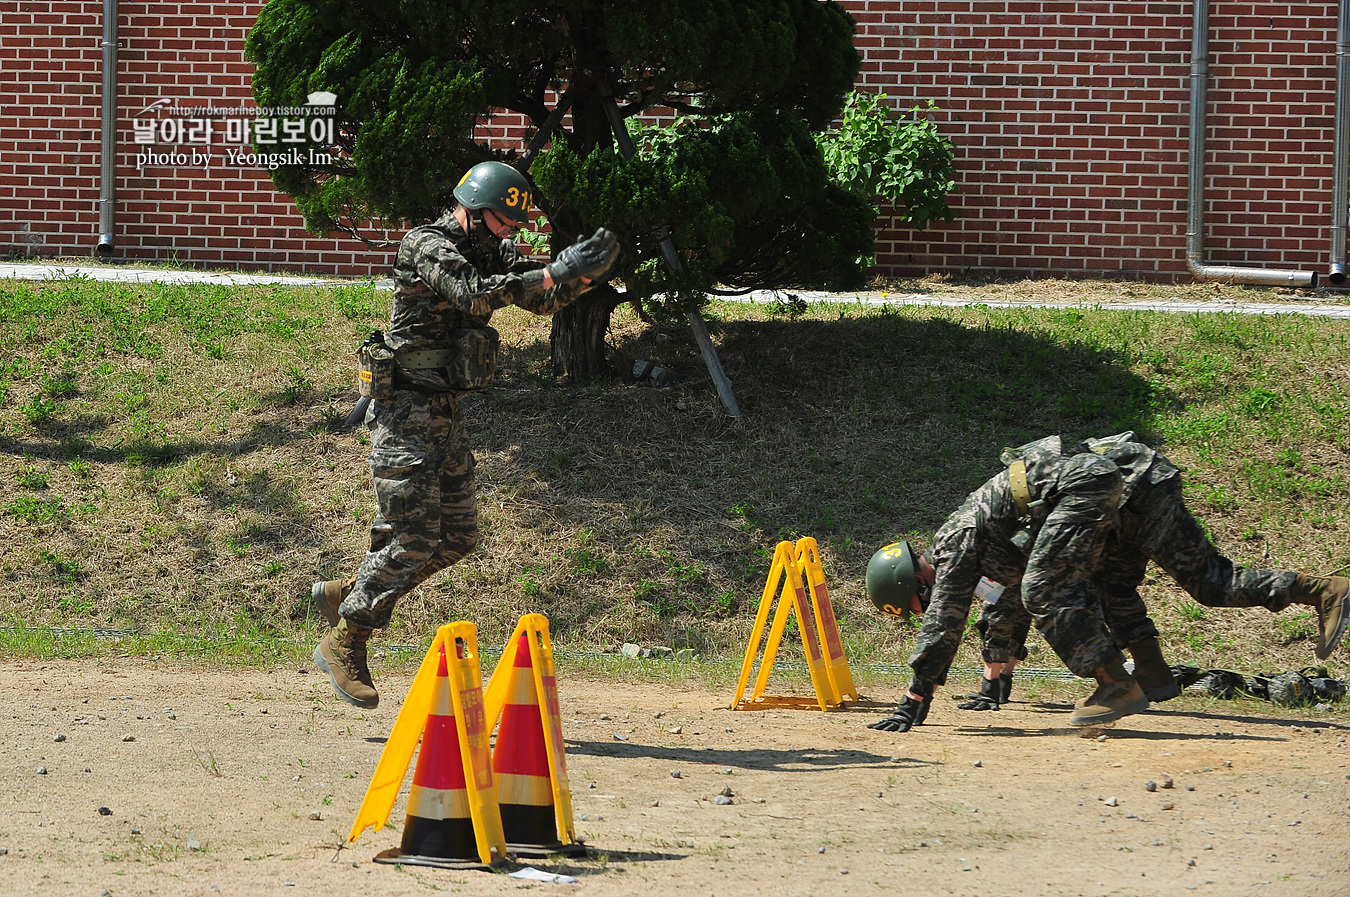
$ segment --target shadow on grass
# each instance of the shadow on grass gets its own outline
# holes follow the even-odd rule
[[[637,387],[618,381],[551,386],[530,371],[549,355],[545,340],[503,350],[499,387],[462,400],[471,443],[479,457],[479,501],[515,545],[493,542],[490,529],[480,551],[497,553],[491,575],[463,583],[471,604],[520,605],[549,614],[554,636],[580,635],[592,642],[656,638],[679,647],[718,648],[714,627],[740,625],[761,589],[776,541],[814,535],[833,558],[835,581],[859,579],[874,548],[903,534],[924,541],[971,489],[998,470],[999,447],[1058,432],[1077,437],[1146,428],[1151,409],[1168,400],[1095,337],[1088,315],[1068,312],[962,312],[969,325],[916,310],[834,320],[710,321],[746,419],[735,423],[721,409],[687,328],[617,337],[616,349],[682,371],[683,382],[668,389]],[[229,460],[284,447],[288,465],[306,464],[322,417],[306,372],[297,369],[244,431],[217,440],[168,434],[129,413],[63,418],[78,407],[63,400],[34,437],[0,437],[0,453],[59,462],[78,457],[130,469],[132,486],[153,496],[156,512],[174,525],[193,565],[183,576],[210,585],[227,569],[239,583],[218,596],[221,607],[243,605],[252,613],[284,599],[291,620],[304,618],[307,569],[266,566],[283,547],[311,549],[331,538],[293,486],[245,482],[225,488],[222,472]],[[177,487],[203,499],[202,519],[187,527],[153,475],[185,463],[205,468],[202,477],[185,470]],[[170,293],[154,309],[198,299],[208,311],[229,297]],[[287,318],[279,335],[258,324],[257,332],[290,339],[300,324]],[[577,531],[594,533],[594,545],[566,542]],[[837,610],[845,627],[858,621],[842,600]],[[116,442],[113,426],[145,423]],[[248,322],[232,305],[231,334]]]
[[[122,440],[115,446],[95,445],[94,439],[112,427],[117,421],[105,415],[78,417],[68,422],[52,421],[43,424],[38,430],[45,439],[26,440],[0,435],[0,454],[59,462],[75,457],[106,464],[129,464],[139,466],[163,466],[179,462],[196,455],[206,454],[225,459],[236,458],[267,448],[303,442],[313,435],[308,431],[289,426],[279,420],[264,419],[253,422],[244,434],[234,439],[210,440],[136,437]]]
[[[814,535],[843,565],[846,576],[860,578],[874,548],[901,536],[925,541],[972,489],[1000,470],[999,449],[1057,433],[1076,439],[1135,429],[1148,439],[1150,414],[1171,400],[1157,385],[1131,371],[1131,360],[1105,347],[1112,342],[1084,325],[1084,312],[1039,312],[1031,325],[1016,312],[988,312],[984,323],[970,325],[915,313],[886,313],[832,320],[716,321],[722,361],[745,417],[738,423],[724,414],[688,330],[670,329],[661,340],[650,330],[616,343],[617,352],[680,370],[684,380],[674,387],[626,386],[538,388],[516,372],[544,357],[545,341],[507,349],[501,359],[508,386],[469,400],[465,417],[474,441],[494,462],[479,472],[483,488],[509,512],[517,496],[531,505],[511,522],[546,542],[564,527],[592,527],[613,545],[662,528],[685,535],[664,560],[637,559],[626,566],[641,584],[635,598],[663,620],[731,618],[747,610],[739,600],[718,598],[762,589],[770,558],[755,556],[779,540]],[[561,595],[548,612],[561,632],[585,626],[590,614],[579,595]],[[522,481],[534,484],[527,495],[519,494]]]

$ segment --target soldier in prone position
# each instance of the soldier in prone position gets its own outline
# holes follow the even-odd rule
[[[1203,605],[1237,607],[1261,606],[1275,612],[1296,603],[1315,607],[1319,617],[1318,657],[1326,657],[1343,638],[1350,615],[1350,579],[1237,567],[1213,547],[1183,505],[1179,471],[1165,458],[1126,433],[1077,445],[1065,452],[1057,435],[1003,452],[1006,468],[970,495],[934,536],[931,562],[902,542],[881,548],[868,565],[867,587],[873,602],[886,613],[924,612],[923,623],[910,661],[915,679],[895,713],[871,727],[904,732],[925,718],[935,685],[944,683],[976,593],[985,599],[985,705],[1000,689],[995,677],[1002,662],[1017,654],[1020,606],[1073,673],[1098,680],[1094,694],[1076,704],[1070,725],[1092,725],[1142,711],[1149,706],[1145,688],[1162,701],[1179,693],[1159,649],[1156,630],[1137,591],[1148,560],[1153,559]],[[1120,647],[1127,647],[1135,659],[1135,677],[1125,673]]]
[[[392,319],[381,344],[366,345],[375,361],[362,369],[373,400],[365,418],[371,437],[370,467],[379,509],[371,528],[369,548],[354,579],[313,583],[312,598],[332,628],[314,650],[314,662],[329,675],[338,697],[358,707],[375,707],[379,700],[367,663],[367,643],[373,629],[388,626],[396,601],[434,573],[453,564],[476,547],[478,530],[472,456],[457,400],[459,393],[487,388],[495,365],[497,334],[488,324],[494,311],[510,304],[544,316],[553,314],[575,300],[608,271],[618,256],[618,241],[607,229],[566,248],[547,266],[521,258],[512,238],[528,219],[533,187],[516,169],[499,162],[483,162],[468,170],[453,192],[457,204],[431,225],[415,228],[404,237],[395,259]],[[381,358],[391,382],[380,385]]]

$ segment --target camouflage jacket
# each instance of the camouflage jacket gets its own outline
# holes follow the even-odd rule
[[[1117,435],[1085,440],[1081,445],[1080,451],[1091,451],[1107,458],[1117,465],[1124,479],[1123,501],[1128,501],[1140,483],[1154,485],[1180,475],[1179,469],[1163,455],[1141,442],[1134,431],[1126,431]]]
[[[523,258],[512,240],[504,240],[492,250],[482,251],[448,211],[433,224],[412,229],[401,242],[394,265],[394,291],[391,321],[385,335],[386,344],[396,352],[446,347],[448,334],[458,328],[487,326],[494,311],[510,304],[540,315],[551,315],[572,302],[589,288],[577,281],[542,290],[543,264]],[[434,390],[446,388],[441,374],[433,370],[407,372],[407,378]]]
[[[1056,569],[1028,571],[1029,549],[1020,548],[1011,541],[1024,522],[1005,469],[972,492],[936,533],[929,556],[938,573],[909,663],[915,670],[916,691],[924,693],[934,684],[943,684],[965,629],[976,587],[982,576],[1004,586],[1017,586],[1030,574],[1041,591],[1048,575],[1052,592],[1060,571],[1088,567],[1096,540],[1090,533],[1100,531],[1100,521],[1072,521],[1083,533],[1060,546],[1052,563]],[[1062,497],[1082,498],[1086,481],[1096,480],[1094,467],[1103,467],[1113,480],[1099,500],[1108,525],[1120,503],[1119,479],[1110,463],[1083,453],[1076,444],[1066,454],[1060,436],[1051,436],[1002,453],[1004,464],[1020,459],[1025,463],[1030,500],[1044,503],[1031,513],[1031,546],[1043,521],[1058,518]]]

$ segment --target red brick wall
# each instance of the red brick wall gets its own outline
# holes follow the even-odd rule
[[[942,108],[933,117],[958,150],[960,219],[917,234],[885,217],[879,222],[878,264],[892,273],[975,271],[1017,275],[1123,274],[1162,278],[1185,277],[1187,120],[1191,3],[983,0],[844,0],[858,20],[864,88],[887,93],[899,110],[932,99]],[[211,166],[167,166],[136,171],[131,117],[160,96],[184,105],[252,105],[242,44],[260,4],[179,4],[142,0],[119,4],[117,257],[229,267],[384,275],[391,257],[348,239],[309,237],[288,198],[276,193],[264,170],[226,166],[223,145],[213,145]],[[1332,1],[1294,5],[1222,3],[1211,6],[1206,262],[1326,271],[1329,242],[1336,8]],[[90,0],[0,0],[0,253],[88,256],[98,238],[101,3]],[[502,133],[520,133],[507,122],[493,122]]]
[[[932,98],[943,108],[934,118],[956,147],[960,167],[957,221],[918,234],[883,220],[878,240],[878,265],[895,272],[941,271],[1064,276],[1103,274],[1185,278],[1191,3],[950,0],[864,0],[849,4],[860,24],[865,86],[889,94],[900,109]],[[1330,234],[1336,28],[1336,3],[1266,4],[1215,2],[1210,12],[1205,262],[1213,264],[1327,271]]]
[[[161,96],[184,106],[254,106],[248,86],[252,67],[242,59],[242,45],[262,3],[168,3],[158,0],[119,3],[116,259],[176,260],[201,266],[387,276],[392,253],[370,251],[352,239],[309,236],[289,197],[277,193],[264,169],[225,165],[225,146],[217,140],[210,148],[211,164],[155,166],[138,171],[132,117]],[[98,240],[102,7],[94,0],[0,0],[0,253],[90,257]]]

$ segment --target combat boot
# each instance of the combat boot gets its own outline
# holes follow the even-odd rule
[[[1127,648],[1134,662],[1132,675],[1150,702],[1163,702],[1181,695],[1181,690],[1163,656],[1158,638],[1154,637],[1133,643]]]
[[[1149,703],[1138,683],[1126,671],[1118,657],[1110,663],[1095,670],[1093,674],[1099,685],[1092,695],[1075,703],[1075,709],[1069,720],[1070,726],[1091,726],[1113,721],[1127,715],[1141,712],[1148,709]]]
[[[1000,705],[1009,703],[1014,673],[1009,671],[1001,673],[999,679],[998,701]]]
[[[354,577],[345,581],[321,581],[313,583],[311,589],[311,597],[315,606],[329,627],[337,627],[339,620],[338,608],[354,587],[357,578]]]
[[[367,663],[367,641],[374,630],[354,624],[342,617],[337,626],[330,630],[313,652],[314,663],[329,676],[336,694],[341,699],[360,708],[373,708],[378,705],[379,697],[374,687]]]
[[[1291,602],[1313,606],[1317,611],[1319,626],[1319,635],[1316,648],[1316,655],[1319,660],[1326,659],[1344,638],[1350,617],[1350,602],[1346,599],[1350,590],[1350,578],[1340,576],[1318,577],[1299,574],[1291,590]]]

